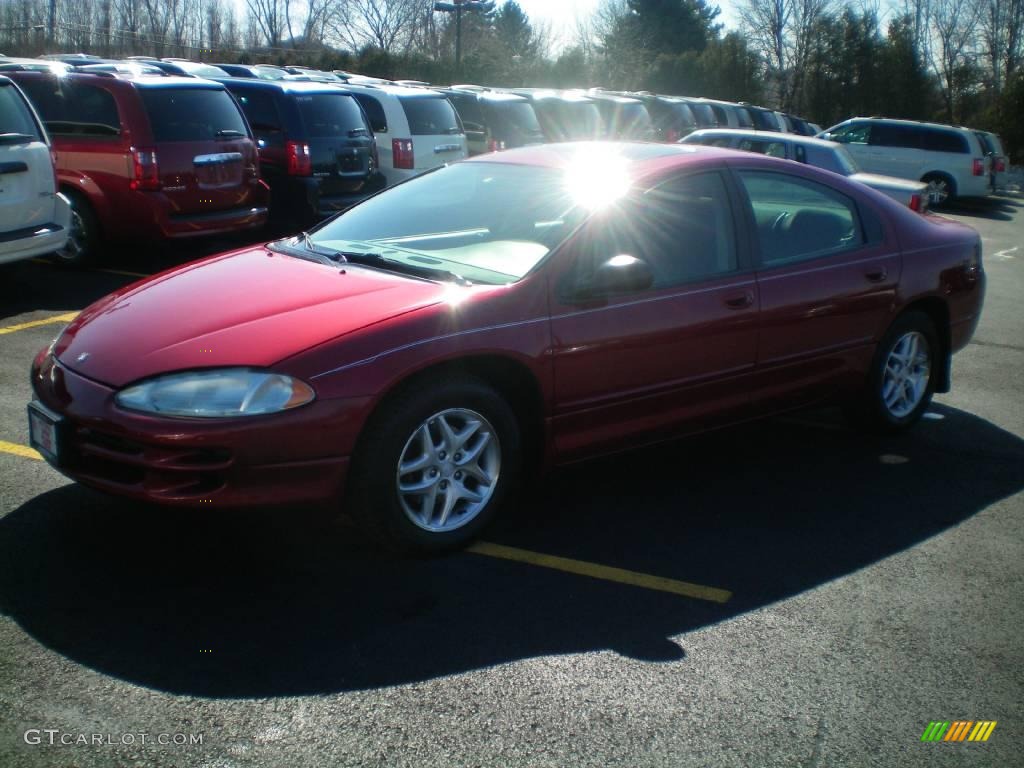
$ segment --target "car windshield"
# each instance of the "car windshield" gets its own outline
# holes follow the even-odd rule
[[[625,193],[629,181],[618,163],[583,157],[568,170],[488,162],[459,163],[411,180],[362,203],[312,233],[309,240],[320,252],[371,253],[413,270],[431,269],[453,273],[475,283],[507,284],[520,279],[556,247],[594,210]]]

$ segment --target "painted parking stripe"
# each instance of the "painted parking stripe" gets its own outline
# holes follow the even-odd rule
[[[0,440],[0,452],[16,455],[25,458],[40,460],[43,458],[37,451],[27,446]]]
[[[42,319],[4,327],[0,327],[0,335],[8,334],[27,329],[55,323],[67,323],[74,319],[79,313],[77,311],[62,314]]]
[[[578,560],[540,553],[487,542],[478,542],[468,547],[466,551],[485,556],[514,561],[608,581],[724,604],[733,596],[730,591]]]
[[[613,567],[525,550],[487,542],[478,542],[469,546],[465,551],[485,556],[524,563],[603,580],[719,603],[726,603],[733,596],[730,591]],[[42,460],[42,456],[33,448],[0,440],[0,451],[30,459]]]

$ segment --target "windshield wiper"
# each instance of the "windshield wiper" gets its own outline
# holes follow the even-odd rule
[[[215,138],[241,138],[245,136],[245,134],[239,131],[232,129],[223,129],[215,131],[214,135]]]
[[[418,276],[437,279],[449,280],[461,286],[466,286],[474,284],[470,280],[452,271],[439,267],[411,264],[395,259],[388,258],[379,253],[352,251],[337,252],[345,261],[397,271],[409,273]]]

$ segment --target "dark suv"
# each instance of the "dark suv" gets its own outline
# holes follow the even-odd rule
[[[72,201],[72,220],[68,247],[60,253],[66,262],[80,265],[95,260],[101,240],[175,239],[230,233],[262,227],[267,219],[268,188],[260,179],[255,141],[237,104],[220,84],[199,79],[112,73],[69,73],[61,75],[38,71],[6,72],[23,89],[42,118],[55,150],[60,190]]]
[[[465,129],[470,155],[475,155],[541,143],[546,140],[530,101],[525,97],[507,93],[452,88],[442,90],[457,111]]]
[[[384,188],[386,182],[380,171],[375,137],[363,109],[351,93],[326,83],[233,78],[221,81],[237,99],[250,123],[258,142],[263,177],[272,189],[272,221],[275,227],[305,227],[346,208]]]

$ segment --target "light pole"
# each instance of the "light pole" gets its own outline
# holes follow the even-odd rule
[[[496,4],[491,0],[453,0],[449,2],[435,2],[434,7],[435,11],[454,13],[456,22],[456,47],[455,51],[456,73],[460,72],[461,62],[461,30],[462,12],[469,11],[485,14],[492,12]]]

